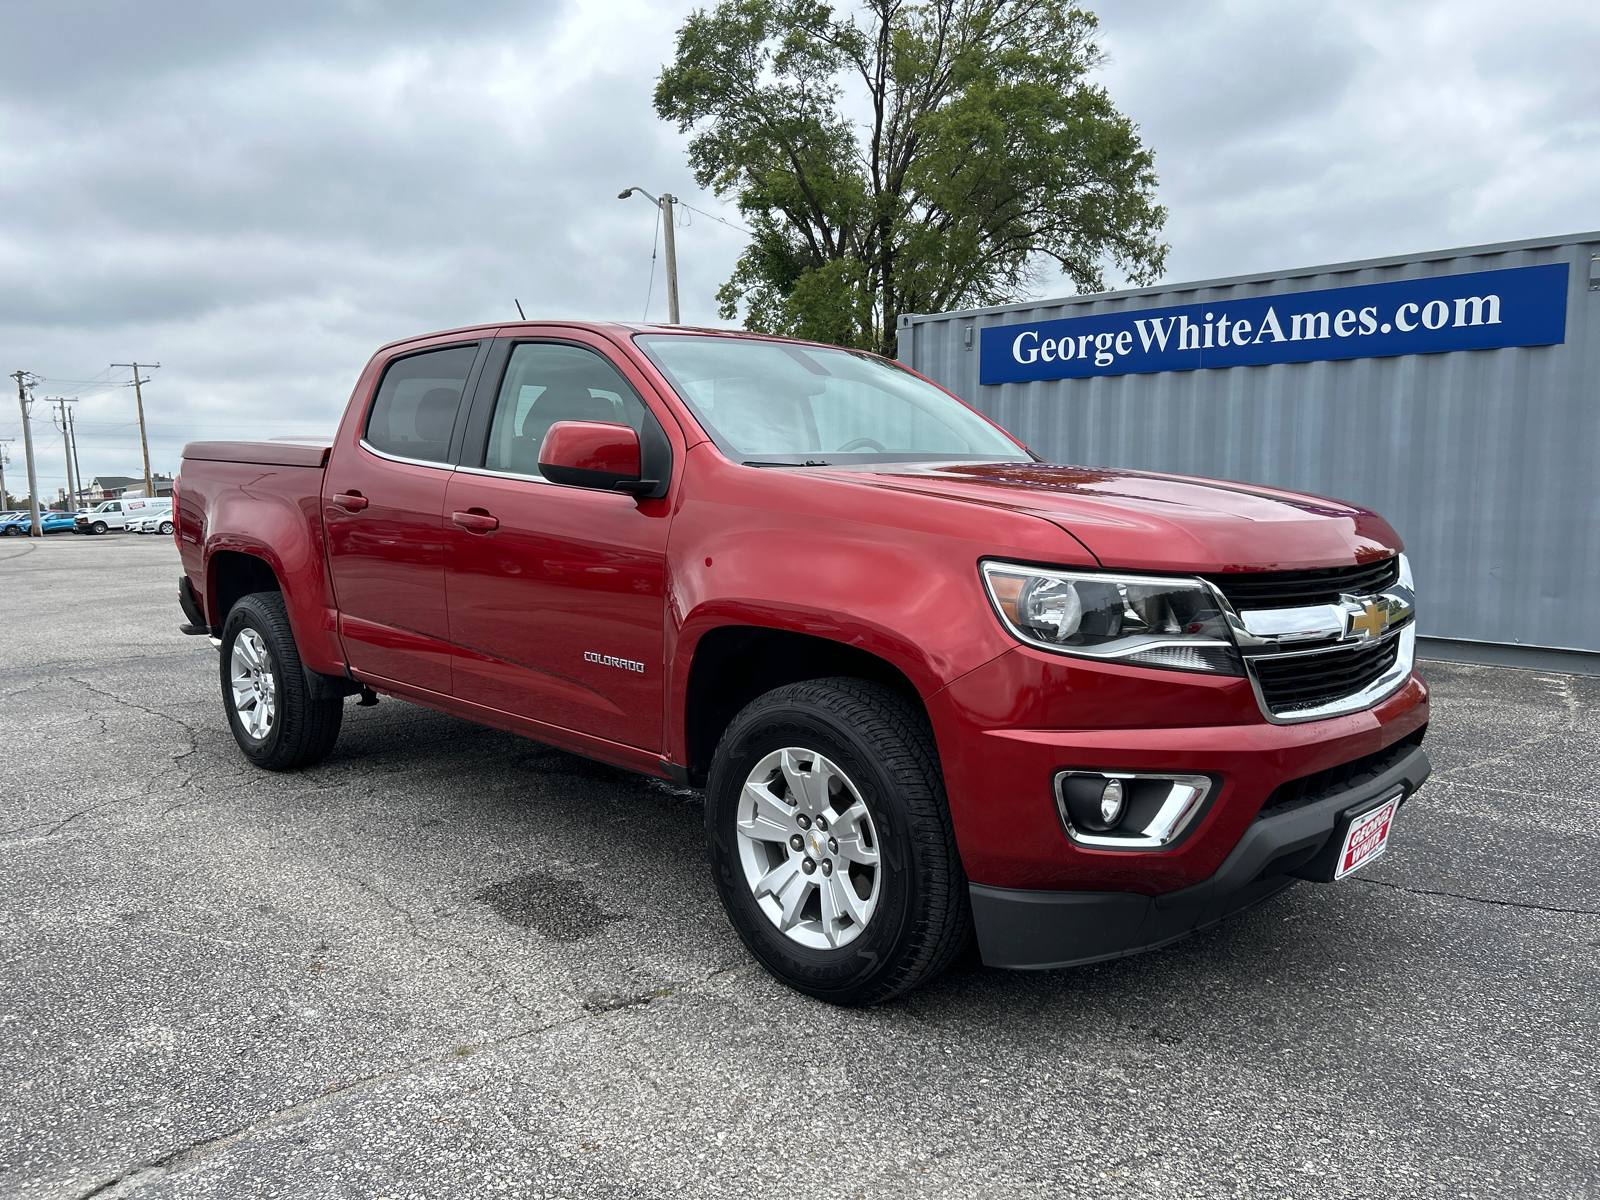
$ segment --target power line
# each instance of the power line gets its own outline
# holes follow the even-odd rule
[[[753,231],[731,222],[719,216],[705,212],[693,207],[680,199],[676,202],[690,211],[706,217],[753,238],[757,236]]]
[[[84,388],[89,387],[97,387],[101,385],[110,383],[106,376],[112,368],[108,368],[89,380],[71,380],[41,377],[39,382],[55,386],[74,387]]]
[[[647,296],[641,323],[648,323],[648,314],[653,291],[653,279],[656,267],[657,255],[657,245],[659,240],[660,222],[661,214],[658,206],[653,233],[651,263],[649,279],[647,286]]]

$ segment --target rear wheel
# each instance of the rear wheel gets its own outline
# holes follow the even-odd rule
[[[758,698],[735,717],[716,750],[707,789],[706,822],[715,881],[730,919],[749,949],[778,978],[800,991],[833,1003],[859,1005],[883,1002],[934,977],[947,967],[971,936],[970,906],[931,731],[922,712],[892,690],[861,679],[832,678],[786,686]]]
[[[262,592],[245,596],[233,606],[224,624],[220,652],[221,689],[230,724],[239,747],[254,764],[267,770],[286,770],[309,765],[323,759],[333,748],[342,723],[343,698],[316,698],[310,693],[308,676],[294,643],[281,592]]]

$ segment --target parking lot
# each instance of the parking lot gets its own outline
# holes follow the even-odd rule
[[[0,544],[0,717],[0,1194],[7,1197],[952,1196],[1593,1196],[1600,1193],[1600,678],[1434,664],[1433,781],[1401,812],[1392,851],[1362,876],[1331,886],[1304,884],[1219,928],[1153,954],[1068,972],[989,972],[970,958],[935,984],[877,1010],[836,1010],[781,988],[753,964],[723,918],[707,872],[696,796],[398,701],[347,710],[344,735],[329,761],[302,774],[265,775],[238,755],[219,705],[215,651],[177,631],[177,556],[169,538],[114,536]]]

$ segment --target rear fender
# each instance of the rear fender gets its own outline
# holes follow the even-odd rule
[[[211,504],[204,527],[211,531],[204,544],[205,611],[208,622],[216,629],[228,615],[219,610],[216,566],[218,553],[234,552],[260,559],[270,567],[281,589],[295,641],[306,667],[324,674],[344,675],[345,658],[337,629],[337,612],[326,568],[320,509],[320,485],[310,495],[287,494],[304,470],[290,468],[291,478],[272,481],[277,485],[230,491]],[[288,473],[268,467],[256,467],[261,474],[253,483],[266,485],[268,476]]]

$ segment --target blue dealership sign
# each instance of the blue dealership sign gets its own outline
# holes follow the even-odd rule
[[[1050,379],[1386,356],[1564,343],[1568,264],[1562,263],[1144,309],[1130,308],[1090,316],[988,327],[981,330],[979,382],[984,385]]]

